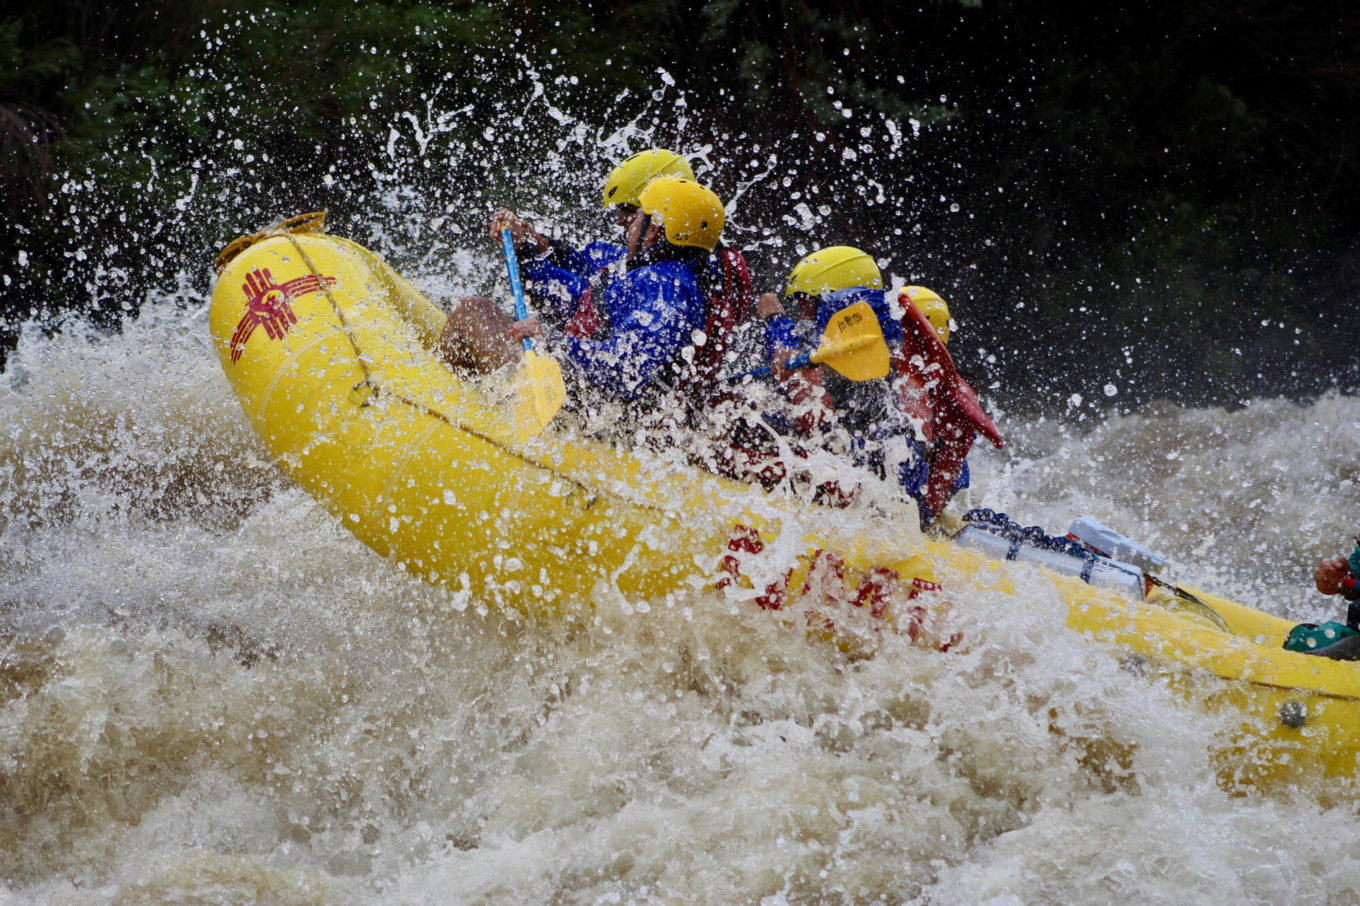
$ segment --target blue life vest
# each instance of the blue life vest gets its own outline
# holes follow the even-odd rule
[[[683,349],[694,342],[694,334],[705,326],[706,299],[690,266],[677,261],[661,261],[633,270],[606,285],[601,308],[610,330],[607,339],[569,337],[565,343],[569,356],[589,382],[612,398],[630,402],[662,376],[665,369],[679,360]]]

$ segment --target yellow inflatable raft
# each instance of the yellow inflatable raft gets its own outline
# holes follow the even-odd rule
[[[456,377],[433,352],[446,315],[377,256],[353,242],[319,233],[319,218],[245,238],[224,250],[211,305],[211,329],[227,376],[256,432],[278,463],[366,545],[422,577],[468,591],[487,605],[536,616],[552,615],[616,594],[633,601],[655,601],[687,588],[717,587],[770,608],[790,605],[814,564],[832,559],[852,604],[859,604],[901,631],[916,631],[917,592],[957,583],[1003,587],[1032,573],[945,540],[923,538],[908,507],[879,521],[888,528],[837,538],[835,519],[819,518],[815,509],[675,463],[626,453],[550,428],[524,443],[515,438],[513,381],[480,383]],[[1280,646],[1292,623],[1200,591],[1196,606],[1156,589],[1143,602],[1056,573],[1049,576],[1069,604],[1069,626],[1127,651],[1135,662],[1168,677],[1195,701],[1233,707],[1243,719],[1218,750],[1226,779],[1258,783],[1304,775],[1354,776],[1360,754],[1360,665],[1287,651]]]
[[[553,432],[519,443],[506,391],[515,381],[478,383],[457,378],[432,351],[447,316],[377,256],[352,242],[322,234],[284,232],[260,237],[224,260],[211,305],[211,326],[224,370],[255,429],[277,461],[366,545],[423,577],[468,590],[487,603],[538,615],[590,602],[603,587],[635,600],[660,598],[680,588],[719,582],[752,586],[737,562],[764,551],[782,532],[793,561],[826,546],[823,540],[799,527],[800,508],[753,495],[749,487]],[[877,576],[884,568],[925,583],[927,560],[913,529],[890,552],[876,551],[871,562]],[[866,559],[848,545],[846,554],[852,575]]]

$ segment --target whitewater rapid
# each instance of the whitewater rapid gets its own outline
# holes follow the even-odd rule
[[[656,602],[597,601],[591,614],[556,623],[528,622],[414,578],[365,549],[264,457],[210,348],[202,298],[153,300],[122,333],[28,334],[0,376],[0,903],[860,903],[1357,902],[1357,792],[1340,781],[1266,792],[1231,787],[1209,753],[1233,715],[1207,712],[1065,627],[1066,604],[1041,580],[1013,596],[956,587],[941,631],[965,633],[970,644],[945,654],[895,636],[875,637],[872,656],[813,638],[789,618],[703,593]],[[1360,399],[1333,395],[1304,404],[1264,398],[1231,410],[1157,405],[1085,422],[997,415],[1010,449],[976,448],[969,501],[1056,530],[1085,513],[1170,556],[1169,575],[1296,619],[1335,619],[1339,608],[1310,589],[1315,562],[1348,550],[1360,512]]]

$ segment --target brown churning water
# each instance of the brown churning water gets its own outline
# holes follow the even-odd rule
[[[628,601],[602,588],[591,615],[548,626],[494,613],[466,594],[421,583],[362,547],[263,457],[209,348],[200,311],[155,303],[119,337],[28,338],[0,380],[0,902],[38,903],[1023,902],[1317,902],[1360,897],[1353,865],[1354,791],[1305,783],[1286,796],[1227,789],[1207,750],[1232,717],[1191,707],[1151,676],[1064,628],[1059,598],[1039,582],[1014,598],[956,586],[942,629],[964,633],[970,643],[946,655],[854,624],[838,642],[813,635],[797,617],[739,605],[702,590],[664,600]],[[1237,411],[1151,408],[1080,433],[1045,420],[1005,424],[1014,453],[975,453],[973,500],[1030,522],[1058,526],[1084,512],[1170,555],[1179,577],[1301,619],[1335,617],[1307,587],[1312,564],[1348,545],[1360,507],[1356,465],[1360,401],[1330,396],[1307,406],[1261,399]]]

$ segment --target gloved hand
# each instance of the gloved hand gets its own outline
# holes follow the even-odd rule
[[[1337,557],[1320,563],[1315,572],[1315,585],[1318,591],[1326,595],[1341,594],[1351,597],[1355,595],[1355,582],[1356,578],[1351,571],[1347,558],[1343,557]]]

